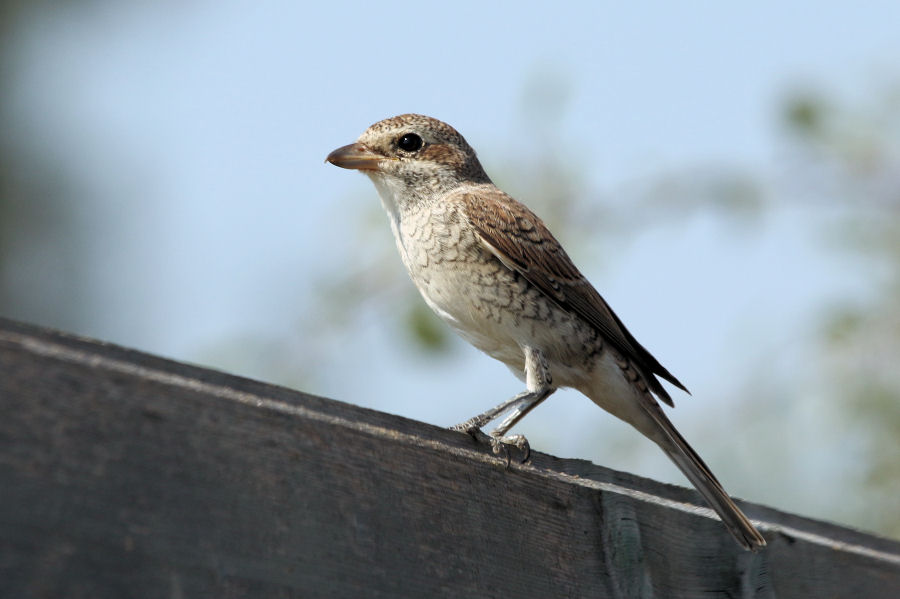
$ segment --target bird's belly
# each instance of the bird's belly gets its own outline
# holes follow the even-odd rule
[[[416,281],[422,296],[431,309],[467,341],[485,353],[511,366],[524,366],[523,352],[517,339],[514,313],[505,308],[499,289],[492,285],[481,285],[467,274],[444,271],[431,273],[427,281]]]
[[[556,386],[579,387],[585,374],[585,360],[591,356],[597,337],[596,333],[584,322],[560,308],[525,280],[499,263],[488,262],[479,269],[468,263],[464,269],[444,268],[432,269],[426,278],[413,278],[426,302],[436,314],[475,347],[507,365],[520,378],[524,377],[524,346],[533,347],[545,354]]]

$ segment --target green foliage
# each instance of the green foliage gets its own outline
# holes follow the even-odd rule
[[[830,316],[826,316],[823,328],[823,333],[827,342],[837,346],[851,342],[853,338],[859,331],[865,317],[858,308],[852,307],[845,307],[834,310]]]
[[[864,299],[842,305],[823,314],[821,326],[821,353],[820,375],[825,378],[830,399],[849,439],[860,437],[863,455],[847,479],[862,490],[847,502],[855,508],[857,521],[883,534],[900,536],[900,516],[895,509],[900,492],[900,370],[900,262],[900,180],[895,176],[900,170],[900,104],[890,92],[872,96],[870,105],[844,106],[805,95],[788,102],[785,113],[793,131],[799,133],[795,156],[808,168],[800,173],[806,185],[820,191],[819,204],[840,208],[840,219],[828,230],[839,232],[840,251],[851,255],[871,277],[871,291]]]
[[[441,352],[447,350],[449,346],[448,328],[423,302],[418,301],[411,304],[406,313],[406,326],[414,342],[421,348],[431,352]]]
[[[784,120],[789,130],[802,135],[811,136],[818,134],[822,131],[826,108],[821,98],[809,93],[804,93],[789,99],[786,103],[784,111]]]

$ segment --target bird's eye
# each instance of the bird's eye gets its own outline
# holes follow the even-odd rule
[[[398,147],[402,150],[408,152],[415,152],[423,147],[424,143],[421,137],[414,133],[407,133],[400,137],[398,141]]]

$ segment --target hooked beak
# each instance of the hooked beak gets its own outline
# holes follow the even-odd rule
[[[359,170],[364,171],[377,171],[379,163],[384,157],[377,155],[360,143],[353,143],[339,148],[333,151],[327,156],[326,161],[342,168]]]

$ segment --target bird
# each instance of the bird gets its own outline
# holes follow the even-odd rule
[[[538,215],[494,185],[469,144],[457,130],[440,120],[420,114],[403,114],[374,123],[354,142],[332,151],[325,160],[331,164],[365,173],[373,183],[388,216],[399,254],[411,278],[427,305],[469,343],[507,366],[525,385],[525,391],[452,428],[474,434],[491,421],[507,414],[490,436],[493,442],[528,446],[522,435],[505,435],[516,423],[559,388],[574,388],[657,444],[692,483],[741,546],[755,552],[767,542],[729,496],[711,471],[666,416],[659,403],[675,406],[661,379],[686,392],[687,388],[640,344],[574,263]]]

